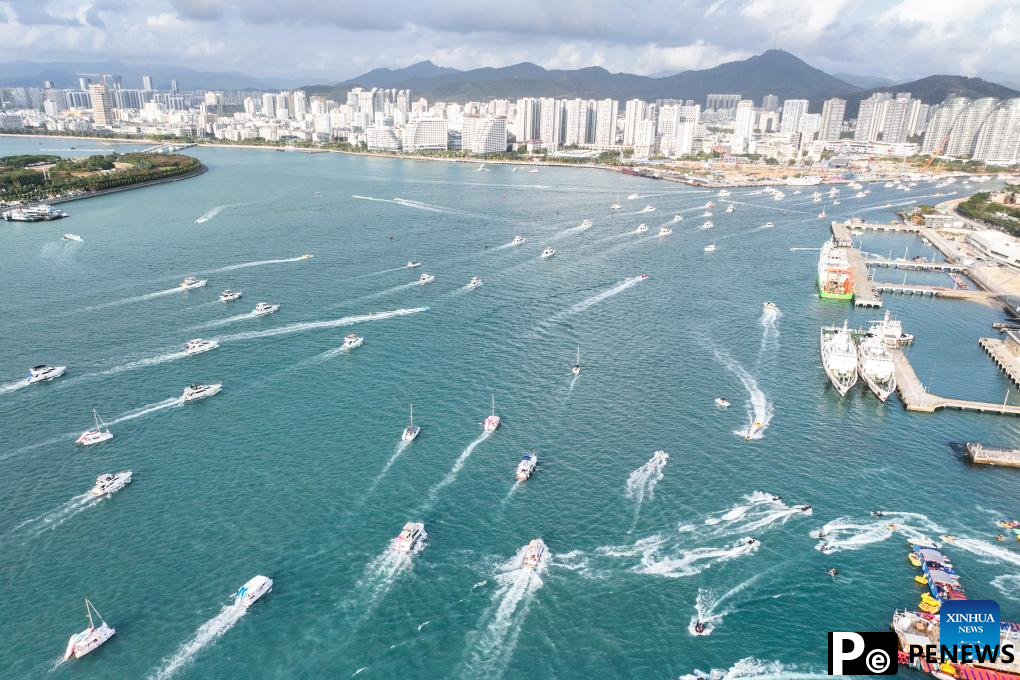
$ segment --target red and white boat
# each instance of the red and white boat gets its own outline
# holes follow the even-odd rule
[[[85,605],[89,626],[82,631],[71,636],[68,642],[64,657],[64,660],[83,657],[101,646],[115,634],[115,630],[104,621],[99,613],[89,600],[85,598]],[[93,611],[100,622],[100,626],[96,628],[93,617]]]
[[[113,435],[106,424],[99,417],[95,408],[94,415],[96,427],[82,433],[75,441],[76,445],[87,446],[97,444],[112,439]]]
[[[483,433],[488,434],[494,432],[499,426],[501,422],[500,417],[495,414],[494,395],[492,397],[492,414],[486,417],[483,423]]]

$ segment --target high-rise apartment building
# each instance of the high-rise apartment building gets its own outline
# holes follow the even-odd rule
[[[599,146],[607,146],[616,144],[616,136],[618,113],[618,102],[614,99],[605,99],[597,102],[595,118],[595,132],[594,143]]]
[[[151,76],[147,75],[142,75],[143,91],[152,91],[153,89]]]
[[[109,91],[105,84],[95,83],[89,85],[89,93],[93,115],[94,123],[97,126],[112,126],[113,122],[112,99]]]
[[[818,140],[829,141],[835,141],[839,139],[845,115],[846,100],[841,98],[833,98],[826,100],[823,104]]]
[[[985,120],[998,104],[999,100],[989,97],[975,100],[959,115],[950,132],[946,146],[945,153],[951,156],[965,157],[973,155],[978,134]]]
[[[950,97],[929,114],[929,119],[922,145],[922,153],[927,154],[944,152],[951,131],[958,117],[971,101],[965,97]]]
[[[762,110],[772,112],[778,111],[779,107],[779,100],[777,96],[773,94],[768,94],[763,97],[762,106]]]
[[[780,132],[786,134],[797,133],[800,122],[800,117],[807,112],[809,104],[808,100],[800,99],[786,99],[783,103],[782,115],[780,122]]]
[[[1008,165],[1020,162],[1020,98],[1013,98],[1003,102],[985,118],[976,140],[973,159],[995,165]]]
[[[402,140],[402,147],[405,152],[412,152],[427,150],[446,150],[448,146],[448,123],[446,119],[435,115],[418,116],[409,121],[404,128]]]
[[[505,117],[497,116],[465,115],[463,120],[462,141],[462,150],[478,155],[482,155],[505,152],[507,145],[507,121]]]
[[[740,100],[736,106],[734,132],[731,139],[731,149],[733,153],[745,153],[748,149],[749,142],[750,142],[755,120],[755,112],[752,100]]]
[[[648,104],[643,100],[637,99],[633,99],[626,102],[623,132],[623,145],[628,146],[635,145],[635,139],[638,123],[647,119],[648,115]]]
[[[725,111],[735,111],[737,105],[741,99],[740,94],[708,94],[706,98],[706,110]]]

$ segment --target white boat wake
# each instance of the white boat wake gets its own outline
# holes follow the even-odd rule
[[[994,578],[991,582],[991,585],[998,589],[1003,596],[1016,602],[1020,602],[1020,574],[1004,574]]]
[[[577,382],[579,378],[579,375],[573,375],[571,380],[568,386],[568,394],[572,393]]]
[[[12,533],[22,530],[31,531],[33,535],[38,536],[49,530],[58,527],[79,513],[93,507],[106,497],[97,498],[88,493],[84,493],[74,497],[55,508],[20,523],[12,529]]]
[[[404,290],[422,285],[416,280],[414,281],[397,285],[379,292],[371,294],[358,298],[357,301],[365,301],[374,299],[395,293]],[[351,303],[343,303],[347,305]]]
[[[827,523],[819,530],[811,532],[812,537],[818,539],[815,549],[827,554],[845,550],[858,550],[871,544],[885,541],[895,535],[906,535],[909,539],[941,534],[942,530],[937,525],[922,514],[910,512],[890,512],[883,512],[883,517],[857,521],[849,517],[840,517]]]
[[[28,386],[30,384],[24,377],[22,379],[1,385],[0,386],[0,395],[18,390]]]
[[[759,360],[764,352],[770,348],[777,348],[780,334],[777,323],[783,313],[777,307],[773,306],[768,308],[764,308],[759,321],[762,327],[762,337],[759,352]]]
[[[688,632],[694,636],[706,636],[712,633],[717,624],[721,623],[724,617],[732,611],[725,609],[720,610],[720,606],[751,585],[760,578],[760,574],[756,574],[750,578],[742,582],[720,595],[709,589],[700,588],[696,599],[695,608],[696,612],[689,623]],[[704,628],[701,632],[697,632],[696,625],[699,621],[703,624]]]
[[[210,274],[219,273],[254,267],[297,262],[311,259],[303,256],[299,256],[290,258],[263,260],[241,263],[210,270],[206,270],[198,273],[205,274]]]
[[[552,555],[547,551],[535,569],[522,567],[526,547],[520,550],[516,556],[501,568],[501,572],[494,577],[495,586],[490,605],[482,615],[479,622],[479,628],[468,635],[462,676],[474,678],[500,678],[513,655],[519,636],[536,593],[543,585],[542,576]]]
[[[241,607],[235,608],[232,603],[225,606],[217,615],[200,626],[191,639],[181,646],[170,659],[164,661],[164,665],[148,676],[150,680],[166,680],[191,661],[197,653],[214,642],[233,627],[244,615],[248,609]]]
[[[138,360],[116,366],[96,373],[83,375],[80,379],[84,379],[96,375],[113,375],[133,370],[158,365],[168,362],[178,360],[189,356],[184,350],[180,351],[167,353],[153,357]]]
[[[802,247],[793,247],[789,248],[790,253],[791,252],[806,251],[810,251],[817,252],[821,250],[820,248]]]
[[[444,478],[429,490],[425,508],[430,508],[432,504],[436,501],[441,490],[455,481],[461,469],[476,447],[488,438],[491,433],[483,433],[466,447],[461,453],[455,461],[451,469]]]
[[[371,272],[353,277],[353,279],[357,279],[370,277],[384,274],[408,269],[406,265],[403,266],[390,268],[373,272]]]
[[[214,338],[220,343],[255,339],[322,329],[339,327],[409,315],[427,311],[429,307],[416,307],[342,317],[338,319],[298,323],[257,331],[249,331]]]
[[[204,213],[199,217],[194,220],[194,224],[201,224],[214,218],[228,206],[226,205],[220,205],[212,208]]]
[[[638,541],[631,546],[601,548],[597,551],[600,555],[618,558],[638,558],[638,563],[630,568],[632,572],[669,578],[689,577],[698,574],[714,565],[756,552],[761,544],[748,535],[729,545],[700,547],[684,549],[679,548],[675,539],[660,535],[655,535]]]
[[[732,667],[725,669],[713,669],[708,672],[696,669],[689,674],[681,675],[678,680],[819,680],[831,677],[824,671],[799,671],[796,666],[787,666],[778,661],[763,661],[749,656],[736,662]]]
[[[399,198],[393,198],[392,202],[399,205],[416,209],[434,212],[451,212],[447,209],[423,202],[414,200]]]
[[[118,416],[107,422],[107,425],[113,425],[138,418],[152,413],[183,404],[183,399],[180,397],[172,397],[159,402],[147,405]]]
[[[362,500],[372,494],[378,486],[389,470],[396,461],[407,449],[411,442],[401,441],[395,445],[394,451],[381,470],[374,479],[368,488],[362,496]]]
[[[362,577],[355,585],[360,594],[357,605],[362,620],[368,619],[375,608],[401,575],[413,568],[413,558],[424,550],[427,545],[427,534],[423,532],[423,536],[410,553],[401,553],[393,549],[392,542],[388,542],[384,550],[368,564]]]
[[[557,320],[580,313],[599,303],[620,293],[642,282],[642,276],[634,276],[626,279],[601,292],[573,305],[566,310],[555,315],[548,320],[553,321]]]
[[[1020,566],[1020,553],[1015,552],[986,541],[978,539],[957,537],[950,544],[955,548],[960,548],[977,556],[985,559],[981,561],[995,563],[1007,563],[1016,566]]]
[[[739,378],[748,394],[746,409],[749,421],[747,427],[734,431],[734,433],[749,440],[761,439],[773,416],[773,407],[759,387],[754,377],[739,363],[720,350],[714,350],[715,357],[730,371]]]
[[[626,483],[626,496],[635,502],[632,530],[638,519],[642,505],[646,497],[650,500],[654,498],[654,491],[658,482],[664,478],[663,470],[668,462],[669,454],[664,451],[658,450],[653,455],[644,465],[631,472]]]
[[[178,286],[172,288],[141,295],[134,296],[81,308],[75,311],[81,313],[118,306],[131,303],[151,300],[171,295],[185,292],[185,288]]]

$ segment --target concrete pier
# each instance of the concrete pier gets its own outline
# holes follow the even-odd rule
[[[922,384],[902,350],[897,348],[890,348],[889,352],[894,362],[894,373],[897,384],[896,390],[908,411],[932,413],[940,409],[951,408],[953,409],[1020,416],[1020,406],[1000,403],[982,402],[944,397],[929,392]]]
[[[973,464],[981,464],[1008,467],[1013,467],[1020,468],[1020,449],[1004,449],[988,448],[979,443],[973,443],[967,442],[965,449],[968,457]]]
[[[959,273],[967,271],[965,266],[943,262],[917,262],[909,260],[867,259],[866,262],[868,266],[875,267],[884,267],[917,271],[950,272]]]
[[[920,284],[910,284],[874,283],[874,287],[880,292],[896,293],[927,296],[925,295],[948,298],[977,300],[994,298],[993,294],[986,291],[967,289],[959,289],[940,286],[935,286]]]
[[[1014,385],[1020,387],[1020,345],[1017,341],[1017,333],[1013,331],[1005,331],[1008,337],[1004,340],[984,337],[979,339],[979,344],[982,348],[993,360],[996,364],[1006,375]]]

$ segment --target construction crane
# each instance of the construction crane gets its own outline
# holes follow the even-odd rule
[[[949,136],[945,135],[939,142],[933,150],[928,160],[923,167],[923,170],[928,170],[935,160],[936,156],[943,152],[948,142]]]

